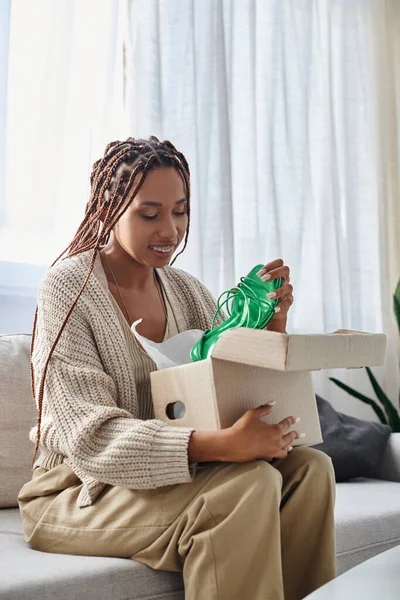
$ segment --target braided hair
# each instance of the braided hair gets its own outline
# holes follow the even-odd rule
[[[90,179],[91,189],[89,200],[86,205],[84,217],[72,241],[51,265],[52,266],[67,253],[66,258],[91,250],[93,251],[89,268],[81,288],[68,312],[52,345],[41,376],[38,395],[38,427],[35,451],[32,463],[33,467],[40,443],[40,431],[45,378],[49,362],[54,349],[77,302],[84,289],[93,269],[98,249],[108,242],[112,230],[119,219],[124,213],[141,188],[149,171],[158,168],[174,167],[182,177],[185,187],[187,201],[188,224],[182,249],[170,264],[185,250],[189,233],[190,217],[190,170],[186,159],[169,140],[161,141],[152,135],[148,140],[129,137],[124,141],[113,141],[106,146],[103,157],[93,163]],[[32,357],[35,339],[38,309],[36,306],[34,319],[30,355],[31,390],[35,401],[35,387]],[[130,201],[125,205],[125,201],[132,190]]]

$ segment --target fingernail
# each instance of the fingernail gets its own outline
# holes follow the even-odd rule
[[[300,422],[301,420],[301,418],[300,417],[296,417],[295,422],[296,423]]]
[[[287,451],[289,452],[293,450],[293,446],[289,446]]]
[[[261,277],[262,282],[263,281],[264,282],[270,279],[271,279],[271,274],[269,273],[266,274]]]
[[[275,314],[276,313],[281,311],[281,307],[277,306],[274,310]]]
[[[257,276],[261,277],[265,272],[265,267],[263,267],[263,268],[259,270],[256,274]]]
[[[276,404],[276,401],[271,401],[265,404],[268,406],[272,406]]]
[[[305,438],[306,437],[306,433],[302,432],[304,433],[300,433],[299,436],[299,438]]]
[[[277,294],[275,293],[277,292],[269,292],[271,293],[267,293],[267,297],[271,299],[275,298]]]

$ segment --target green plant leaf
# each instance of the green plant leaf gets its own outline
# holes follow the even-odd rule
[[[371,406],[380,420],[384,424],[389,424],[385,414],[378,404],[373,400],[364,395],[350,387],[338,380],[334,378],[328,378],[332,381],[339,387],[353,396],[357,398],[363,402]]]
[[[393,297],[394,305],[394,312],[397,322],[398,328],[400,334],[400,280],[399,280]]]
[[[400,432],[400,416],[396,409],[390,400],[384,392],[369,367],[366,368],[367,373],[373,388],[378,398],[384,407],[387,415],[389,424],[391,427],[393,432]]]

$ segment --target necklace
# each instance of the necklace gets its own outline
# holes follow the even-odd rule
[[[120,297],[128,317],[129,323],[129,327],[133,323],[125,302],[121,291],[113,271],[110,264],[106,253],[104,251],[104,254],[107,264],[116,286]],[[162,296],[160,288],[160,284],[157,279],[156,271],[153,268],[153,272],[155,283],[164,313],[166,319],[166,323],[168,323],[167,311],[166,308],[163,296]]]

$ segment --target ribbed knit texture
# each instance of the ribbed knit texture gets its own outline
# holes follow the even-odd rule
[[[98,252],[93,271],[72,313],[52,355],[47,371],[42,414],[40,455],[34,464],[49,469],[65,461],[82,481],[83,485],[78,498],[78,505],[82,507],[92,504],[107,484],[123,486],[134,489],[152,489],[160,486],[190,482],[194,474],[195,466],[188,463],[188,445],[193,428],[172,426],[153,418],[149,374],[157,367],[138,345],[109,289]],[[37,331],[32,359],[35,377],[35,395],[37,403],[40,378],[52,344],[86,276],[93,250],[60,261],[48,270],[39,287]],[[168,302],[168,325],[165,337],[189,329],[209,329],[216,307],[215,300],[205,286],[194,277],[178,269],[167,267],[157,270]],[[37,426],[31,429],[29,436],[32,442],[36,442]]]
[[[151,393],[150,373],[158,368],[147,353],[140,347],[138,342],[131,330],[124,315],[113,296],[109,291],[109,295],[115,309],[121,325],[131,359],[132,368],[134,371],[136,385],[136,389],[140,410],[139,419],[154,419],[154,412]],[[163,295],[167,310],[167,323],[163,341],[179,333],[171,306],[164,292]]]

